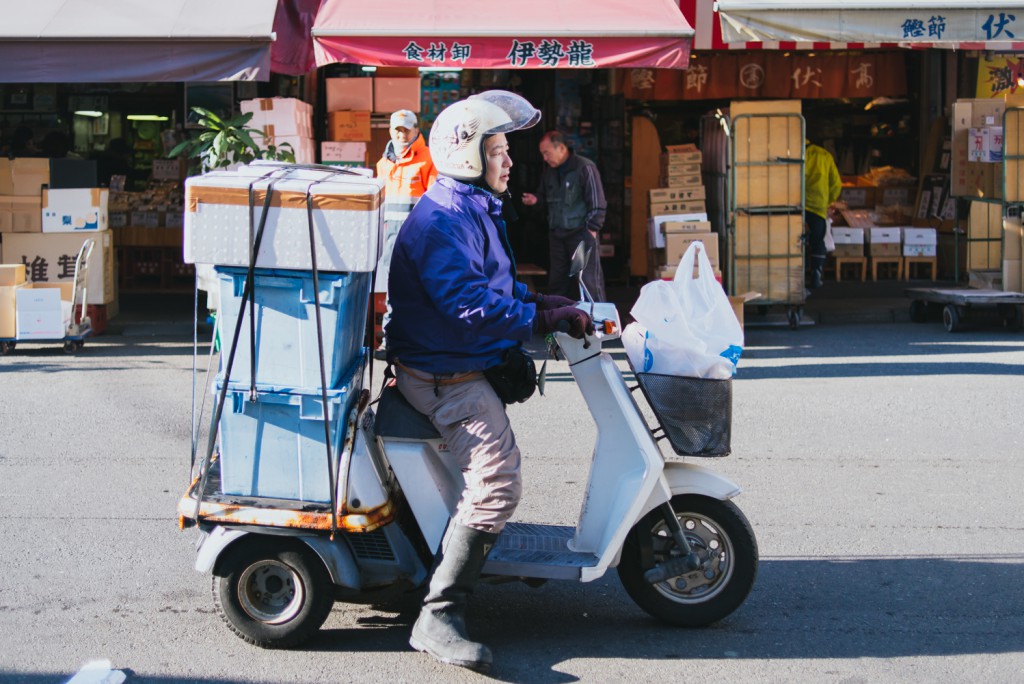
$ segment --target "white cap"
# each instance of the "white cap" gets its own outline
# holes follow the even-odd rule
[[[390,118],[390,128],[404,127],[408,129],[418,128],[418,122],[417,117],[412,111],[403,109],[393,112]]]

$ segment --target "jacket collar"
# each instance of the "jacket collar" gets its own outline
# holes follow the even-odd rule
[[[385,153],[388,157],[396,160],[406,160],[411,159],[419,152],[419,148],[425,147],[424,137],[421,131],[412,143],[406,147],[402,154],[398,155],[395,149],[393,140],[388,142]]]
[[[437,179],[437,183],[452,192],[477,205],[496,218],[501,218],[502,201],[490,191],[440,174]]]

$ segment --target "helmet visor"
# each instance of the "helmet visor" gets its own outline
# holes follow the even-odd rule
[[[517,94],[502,90],[490,90],[472,96],[468,99],[477,99],[486,101],[498,107],[506,113],[510,121],[497,126],[486,131],[487,135],[526,129],[535,126],[541,119],[541,112],[530,104],[526,99]]]

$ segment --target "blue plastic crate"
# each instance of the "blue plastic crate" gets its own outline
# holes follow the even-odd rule
[[[257,386],[257,400],[250,401],[249,384],[230,382],[219,425],[221,488],[223,494],[326,503],[330,502],[330,485],[324,423],[324,408],[321,390],[300,390]],[[351,380],[344,388],[327,390],[328,418],[330,426],[332,457],[336,464],[344,442],[348,414],[358,396],[357,385]],[[218,378],[218,390],[223,387],[222,379]]]
[[[257,269],[255,273],[255,289],[256,353],[255,380],[258,384],[289,388],[320,388],[321,384],[312,274],[308,271]],[[338,387],[345,370],[351,366],[363,345],[373,273],[318,273],[326,377],[329,389]],[[216,267],[220,284],[220,310],[216,319],[222,350],[221,357],[222,371],[226,366],[247,276],[245,268]],[[242,313],[243,320],[230,378],[231,382],[250,383],[250,331],[248,303]]]

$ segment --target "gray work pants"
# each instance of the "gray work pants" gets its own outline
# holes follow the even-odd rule
[[[521,497],[520,454],[505,408],[486,379],[480,373],[465,382],[437,385],[424,373],[416,371],[416,376],[398,366],[396,370],[398,388],[414,408],[428,416],[447,444],[448,452],[441,457],[450,456],[462,471],[465,484],[454,519],[456,523],[486,532],[499,533],[513,513]],[[458,375],[441,376],[446,379],[463,377]]]

